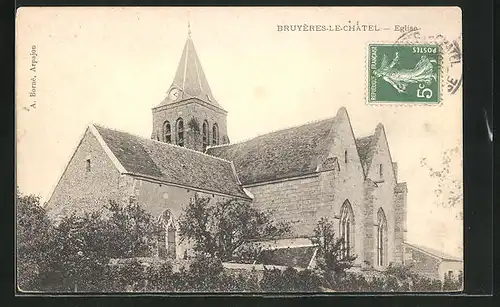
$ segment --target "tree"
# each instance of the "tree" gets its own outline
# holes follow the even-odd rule
[[[447,208],[450,210],[454,211],[455,219],[463,222],[463,209],[462,205],[463,197],[462,162],[462,158],[459,151],[459,146],[443,152],[441,164],[437,167],[432,167],[425,157],[421,159],[421,167],[426,168],[429,173],[429,176],[436,182],[436,186],[434,190],[435,196],[435,205],[442,208]],[[462,252],[463,245],[459,244],[458,248]]]
[[[443,154],[442,161],[440,168],[434,168],[429,165],[426,158],[421,158],[421,166],[427,168],[429,173],[429,176],[437,181],[437,186],[434,191],[436,196],[436,204],[444,208],[449,208],[454,207],[458,204],[461,204],[463,197],[462,179],[461,178],[462,172],[453,172],[453,170],[457,169],[457,166],[462,167],[462,161],[460,157],[455,157],[459,152],[459,147],[446,150]],[[458,215],[462,218],[462,211],[461,209]]]
[[[154,218],[135,202],[122,206],[110,201],[105,210],[89,212],[79,215],[74,214],[62,218],[56,225],[52,224],[45,211],[40,204],[40,199],[34,195],[24,196],[18,192],[17,199],[17,257],[18,285],[21,290],[28,291],[40,290],[49,291],[101,291],[111,285],[105,285],[108,271],[108,265],[111,258],[128,258],[144,256],[151,256],[155,253],[156,240],[159,228]]]
[[[53,234],[54,245],[51,257],[52,274],[58,273],[53,279],[59,279],[58,283],[61,287],[60,291],[99,291],[106,276],[102,274],[108,265],[111,258],[127,258],[152,256],[154,252],[158,227],[153,217],[135,202],[123,206],[111,201],[105,207],[108,211],[101,211],[87,212],[82,215],[73,214],[63,218],[55,228]]]
[[[39,283],[41,277],[47,269],[48,265],[47,261],[51,245],[53,228],[44,208],[41,206],[39,197],[34,195],[22,195],[18,189],[16,200],[16,232],[17,252],[16,256],[17,266],[17,284],[20,290],[26,291],[35,290],[40,290]]]
[[[194,243],[194,252],[205,254],[226,261],[236,258],[251,258],[256,256],[259,250],[257,245],[253,246],[249,243],[258,240],[263,240],[276,238],[290,231],[289,223],[278,223],[274,221],[270,212],[262,212],[252,207],[250,203],[234,199],[218,202],[212,205],[209,198],[196,198],[186,206],[179,220],[179,233],[182,241],[188,240]]]
[[[463,283],[462,285],[463,279],[463,272],[461,271],[460,270],[458,276],[454,276],[446,274],[443,283],[442,287],[443,291],[460,291],[464,289],[462,289]]]
[[[50,256],[51,271],[47,273],[46,279],[56,286],[58,291],[96,291],[100,290],[102,279],[102,272],[108,264],[111,257],[110,251],[114,247],[107,244],[113,239],[110,238],[106,223],[102,218],[99,212],[93,212],[91,213],[86,213],[82,216],[74,214],[63,218],[55,228],[53,234],[53,241],[52,252]]]
[[[395,277],[397,280],[401,282],[406,280],[410,280],[416,276],[416,275],[417,274],[412,271],[413,266],[411,265],[396,265],[392,263],[391,262],[384,272],[384,275],[387,276]]]
[[[106,223],[102,235],[106,241],[102,245],[106,247],[108,255],[113,258],[149,257],[154,255],[157,245],[157,239],[158,235],[161,230],[154,217],[135,201],[133,201],[124,206],[122,206],[111,200],[105,208],[109,211],[105,214]],[[109,216],[106,220],[106,215]]]
[[[334,228],[334,224],[326,218],[321,218],[318,222],[314,231],[313,239],[311,239],[312,243],[318,247],[317,256],[317,266],[323,273],[326,282],[332,287],[343,277],[345,277],[346,270],[352,267],[353,263],[357,256],[344,252],[342,248],[344,242],[342,238],[336,238]]]

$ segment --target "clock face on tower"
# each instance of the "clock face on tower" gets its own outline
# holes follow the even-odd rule
[[[169,97],[172,101],[176,101],[180,96],[180,92],[179,89],[175,88],[172,88],[169,93]]]

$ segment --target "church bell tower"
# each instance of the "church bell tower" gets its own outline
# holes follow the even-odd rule
[[[152,109],[153,117],[153,130],[150,138],[160,141],[174,144],[199,151],[205,151],[205,147],[229,143],[227,132],[227,112],[219,104],[213,96],[194,46],[189,25],[188,26],[188,35],[173,82],[169,88],[165,99],[157,106]]]

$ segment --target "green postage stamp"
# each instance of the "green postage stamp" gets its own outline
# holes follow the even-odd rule
[[[369,74],[368,79],[369,84],[368,89],[368,103],[392,103],[397,102],[401,103],[422,104],[438,104],[441,98],[440,87],[440,50],[438,45],[428,44],[396,45],[394,44],[369,44],[368,70]]]

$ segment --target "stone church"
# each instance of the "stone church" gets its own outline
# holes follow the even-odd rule
[[[179,243],[176,233],[176,221],[185,205],[196,196],[211,197],[214,202],[234,198],[251,203],[260,210],[272,209],[278,219],[292,222],[293,232],[275,243],[275,248],[311,246],[310,237],[317,222],[322,217],[327,217],[336,224],[336,233],[345,239],[345,250],[357,256],[356,265],[382,268],[393,262],[403,262],[403,242],[406,236],[406,183],[398,182],[397,165],[392,159],[383,124],[378,124],[371,135],[357,138],[353,133],[347,110],[342,107],[330,118],[258,136],[242,142],[231,143],[227,131],[227,112],[212,93],[191,37],[188,35],[174,79],[164,100],[152,109],[153,129],[150,139],[93,124],[86,129],[52,194],[46,207],[53,220],[74,212],[96,210],[111,199],[121,202],[138,201],[165,226],[165,235],[159,249],[159,256],[182,258],[189,247]]]

